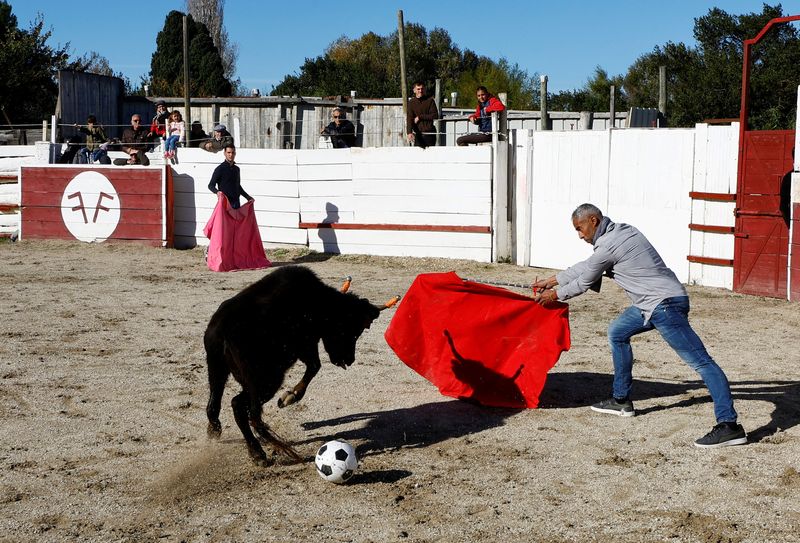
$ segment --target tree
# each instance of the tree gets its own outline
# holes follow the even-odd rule
[[[452,41],[446,30],[435,28],[429,33],[422,25],[407,22],[404,29],[404,43],[406,54],[406,75],[409,86],[419,79],[432,91],[437,78],[441,80],[443,96],[455,91],[464,97],[464,106],[475,105],[475,87],[483,83],[494,92],[507,92],[510,108],[527,108],[538,99],[538,77],[531,77],[516,64],[512,65],[504,59],[497,61],[484,57],[480,57],[470,50],[461,51]],[[272,91],[273,95],[332,96],[347,94],[354,89],[360,96],[381,97],[401,95],[399,41],[397,31],[386,37],[370,32],[357,39],[341,37],[334,41],[323,54],[315,58],[307,58],[297,74],[286,76]]]
[[[632,106],[656,107],[658,98],[658,66],[665,65],[667,73],[667,117],[671,126],[689,126],[708,118],[735,118],[739,116],[741,97],[741,76],[744,40],[754,37],[771,19],[783,16],[782,7],[763,4],[762,12],[735,16],[717,8],[710,9],[706,16],[695,19],[694,32],[698,47],[690,47],[682,43],[668,43],[638,58],[625,75],[625,88]],[[787,128],[793,126],[796,106],[796,90],[800,77],[800,37],[792,25],[781,25],[770,32],[752,51],[750,127],[761,129]]]
[[[232,83],[225,78],[220,55],[205,25],[195,21],[190,14],[187,19],[189,48],[190,96],[207,97],[215,96],[226,97],[232,95]],[[166,17],[163,30],[158,33],[156,40],[157,48],[152,56],[150,73],[152,90],[155,95],[170,96],[183,96],[183,13],[173,10]]]
[[[57,77],[58,69],[72,69],[77,67],[69,62],[68,44],[62,48],[54,48],[46,44],[52,32],[45,29],[43,18],[40,13],[27,30],[18,29],[17,17],[13,15],[11,5],[5,1],[0,1],[0,72],[3,76],[0,80],[0,106],[5,116],[14,123],[38,123],[54,114],[58,94]]]
[[[237,43],[231,41],[223,22],[225,0],[186,0],[185,5],[187,13],[193,17],[195,21],[205,24],[221,57],[224,77],[233,83],[237,90],[237,94],[241,94],[246,91],[241,84],[240,78],[236,78],[236,67],[239,51],[239,47]]]
[[[597,66],[593,75],[581,89],[575,89],[571,91],[563,91],[548,96],[548,103],[551,110],[558,111],[608,111],[610,107],[610,86],[615,85],[615,109],[619,111],[627,109],[628,98],[623,88],[623,78],[621,74],[610,78],[607,73],[602,67]]]

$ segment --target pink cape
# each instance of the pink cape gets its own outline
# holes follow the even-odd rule
[[[240,269],[256,269],[268,267],[272,264],[266,257],[255,216],[253,201],[249,201],[236,210],[230,207],[227,197],[219,191],[217,204],[203,231],[206,237],[210,239],[210,243],[207,258],[207,266],[213,271],[228,271]]]
[[[464,280],[451,273],[419,274],[403,298],[385,334],[386,341],[403,362],[438,387],[442,395],[471,400],[487,406],[522,408],[537,408],[548,371],[555,365],[562,352],[571,348],[567,305],[559,303],[544,308],[529,297],[504,289]]]

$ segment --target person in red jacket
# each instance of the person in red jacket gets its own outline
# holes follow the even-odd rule
[[[469,120],[480,127],[478,132],[464,135],[457,139],[457,145],[462,146],[492,141],[491,112],[502,111],[506,109],[504,104],[497,98],[488,92],[487,88],[480,85],[477,89],[477,95],[478,103],[475,113],[469,116]]]

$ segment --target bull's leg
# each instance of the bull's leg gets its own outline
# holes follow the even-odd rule
[[[249,413],[249,395],[244,390],[233,398],[231,403],[236,422],[245,439],[249,453],[255,462],[264,465],[270,465],[271,463],[268,459],[266,454],[250,428],[250,423],[251,417]],[[257,413],[254,418],[260,419],[260,413]]]
[[[222,357],[208,354],[207,358],[208,376],[210,393],[206,409],[208,421],[207,433],[211,437],[218,438],[221,434],[221,424],[219,418],[223,393],[230,372]]]
[[[277,404],[279,409],[297,402],[303,398],[308,386],[310,382],[318,372],[321,366],[317,351],[301,357],[301,361],[305,364],[306,369],[302,378],[290,391],[285,391],[278,400]]]
[[[300,463],[303,459],[293,448],[268,427],[268,425],[259,417],[255,418],[251,418],[250,422],[253,427],[260,438],[271,445],[275,450],[282,453]]]

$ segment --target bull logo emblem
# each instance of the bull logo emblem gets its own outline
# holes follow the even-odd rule
[[[81,241],[92,242],[103,242],[111,236],[119,223],[120,213],[120,203],[119,196],[112,183],[103,175],[95,171],[87,171],[77,175],[66,186],[62,196],[61,209],[62,218],[66,227],[73,236]]]

